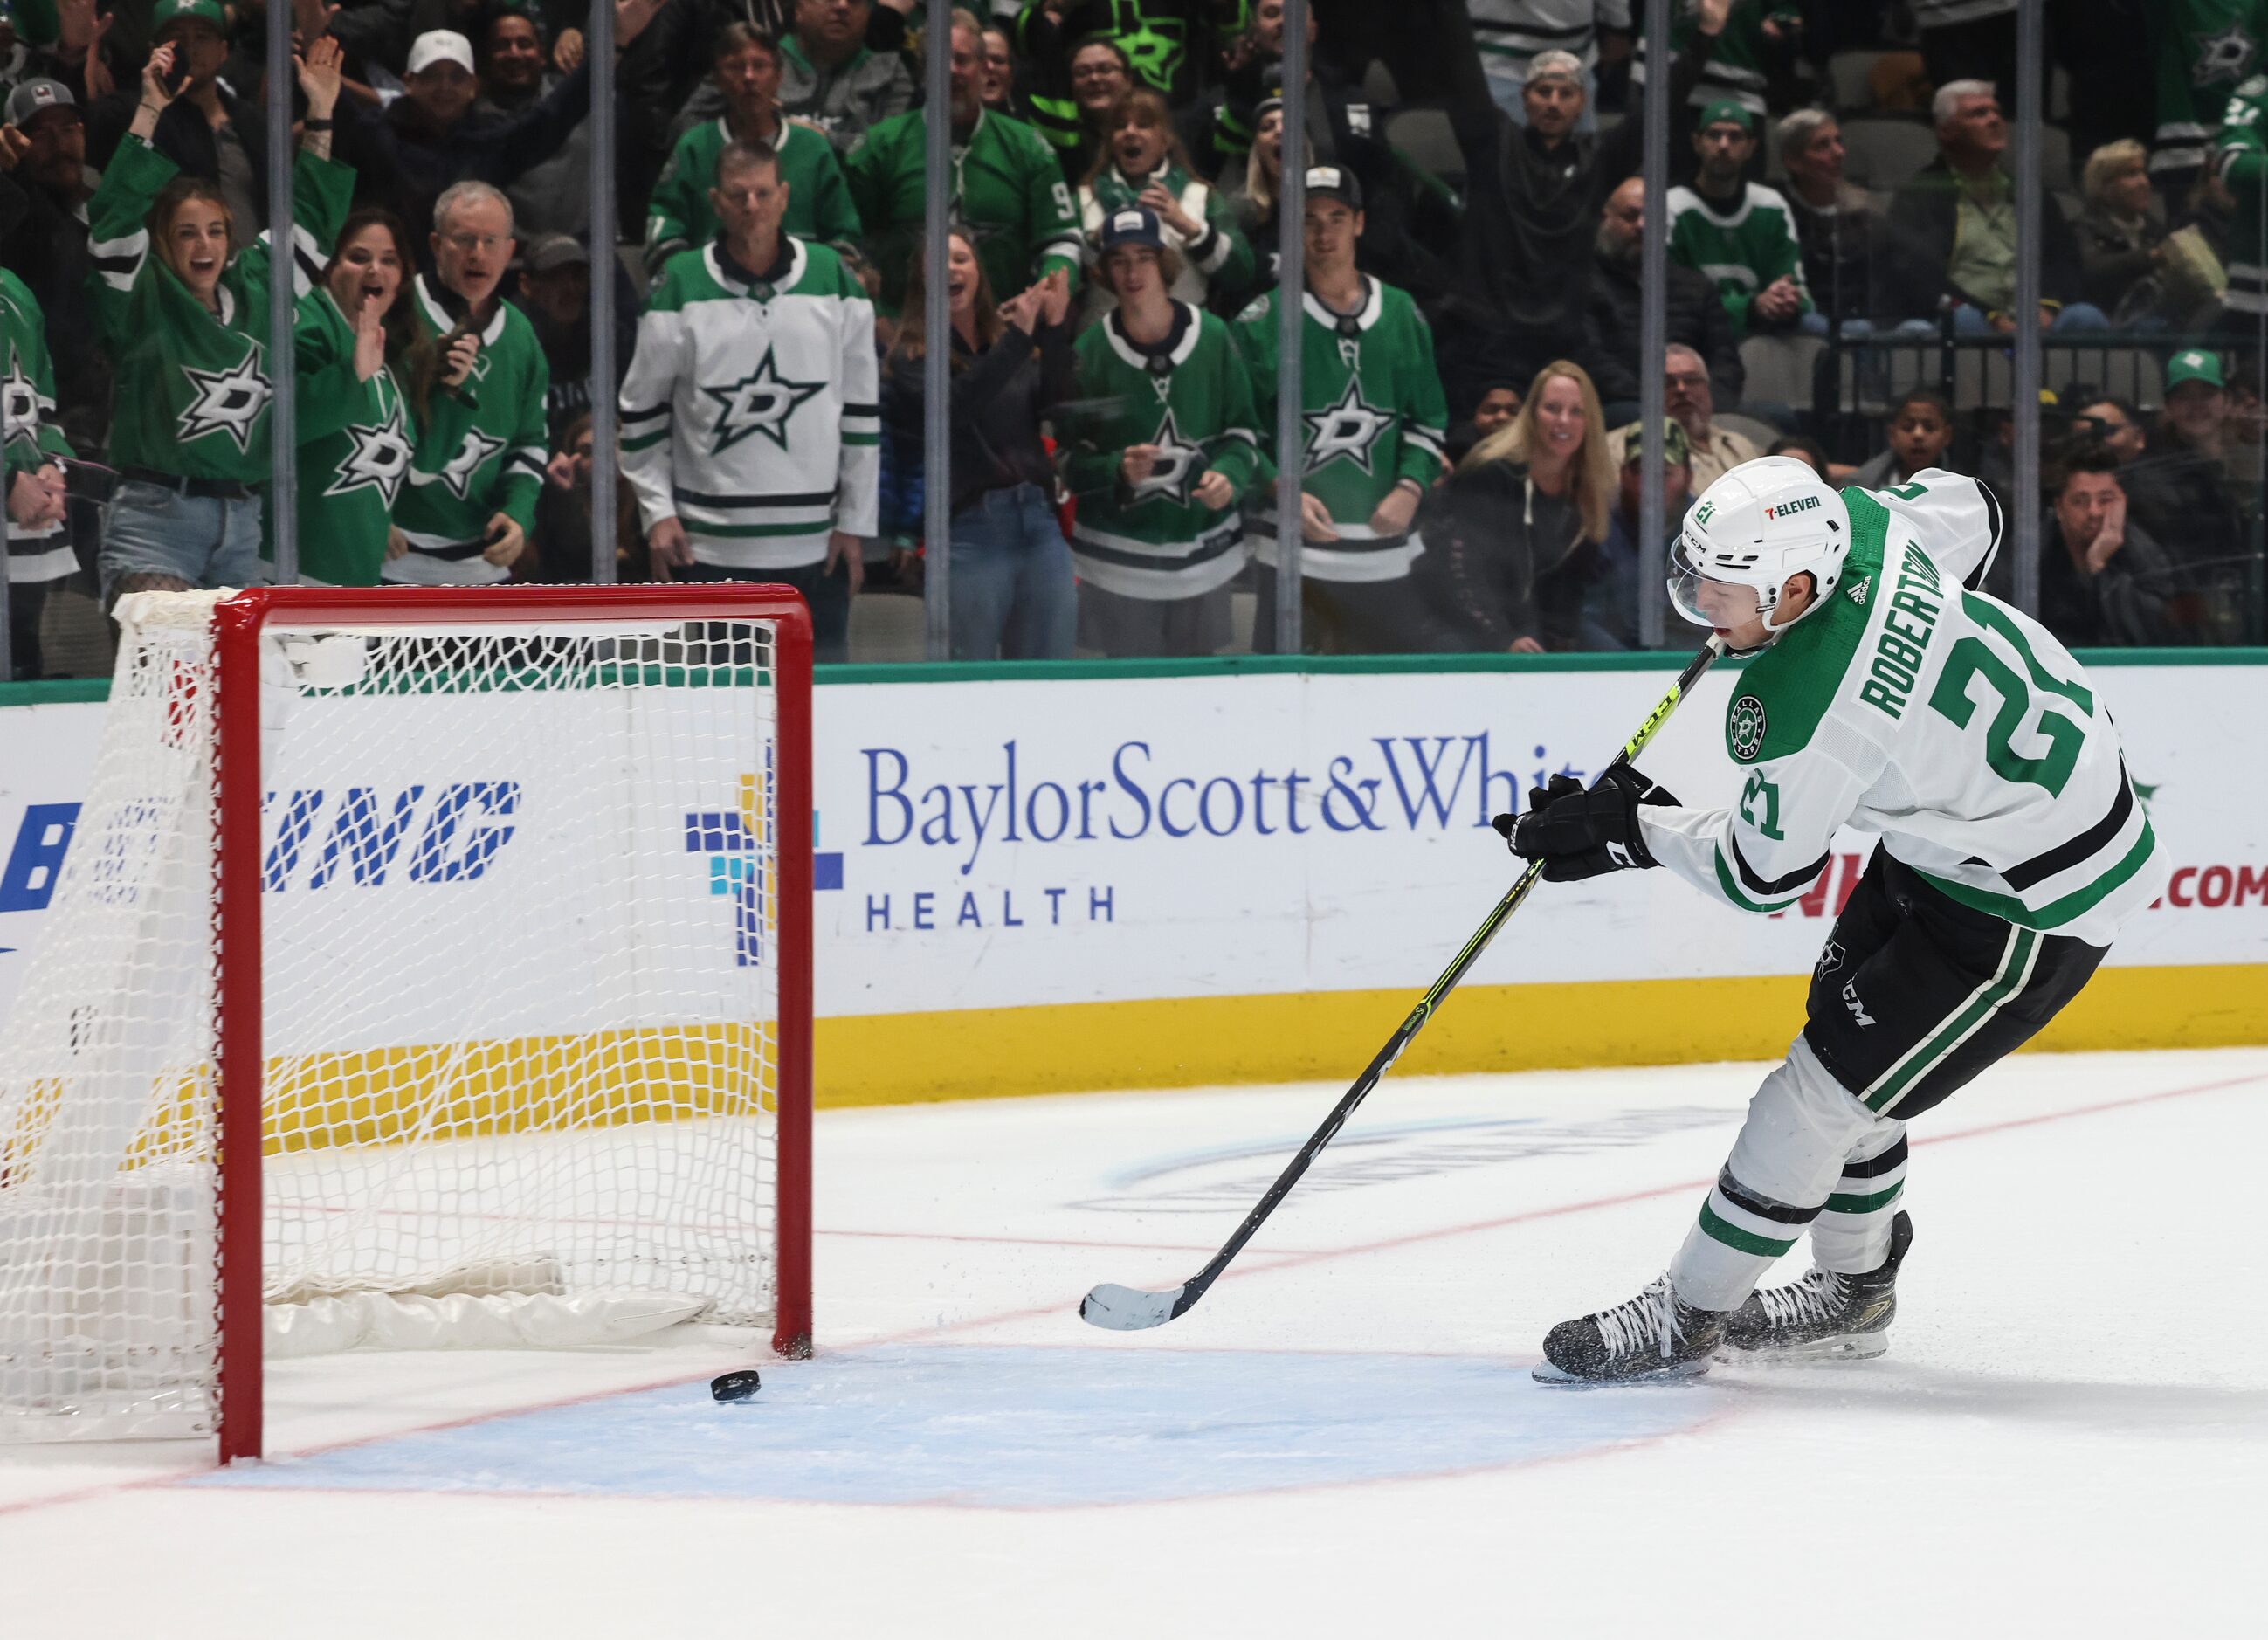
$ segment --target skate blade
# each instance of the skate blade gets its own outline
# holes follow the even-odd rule
[[[1556,1388],[1590,1390],[1668,1383],[1689,1383],[1705,1376],[1711,1364],[1706,1357],[1621,1378],[1589,1378],[1569,1373],[1545,1360],[1538,1362],[1530,1372],[1535,1382]]]
[[[1793,1364],[1823,1361],[1854,1361],[1877,1359],[1888,1352],[1889,1336],[1887,1331],[1869,1334],[1843,1335],[1798,1345],[1749,1350],[1728,1345],[1721,1347],[1714,1358],[1726,1364]]]

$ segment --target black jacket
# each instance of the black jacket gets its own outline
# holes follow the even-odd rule
[[[1825,211],[1810,207],[1790,187],[1781,189],[1788,202],[1808,288],[1819,313],[1838,324],[1858,318],[1885,326],[1907,319],[1929,317],[1934,313],[1944,261],[1931,266],[1893,232],[1875,198],[1847,186],[1836,209]]]
[[[1896,194],[1888,216],[1895,239],[1911,251],[1918,277],[1933,277],[1937,289],[1910,292],[1902,298],[1904,313],[1925,316],[1936,311],[1938,296],[1948,295],[1981,308],[1991,306],[1954,285],[1948,272],[1956,240],[1961,183],[1956,175],[1941,155]],[[2076,240],[2061,211],[2050,203],[2039,213],[2040,298],[2066,305],[2082,300],[2082,270]]]
[[[2100,570],[2089,576],[2074,563],[2052,508],[2043,518],[2040,541],[2040,621],[2067,647],[2119,647],[2191,643],[2197,639],[2174,619],[2169,608],[2182,590],[2176,572],[2163,548],[2129,517],[2122,547]],[[2009,555],[2002,555],[1988,574],[1987,591],[2005,599],[2012,595],[2013,569]]]
[[[107,358],[97,342],[99,332],[92,305],[91,286],[94,268],[88,248],[88,227],[69,205],[20,173],[0,174],[0,221],[20,211],[20,225],[0,236],[0,262],[19,276],[39,302],[44,317],[56,387],[57,418],[75,449],[88,455],[100,448],[111,412],[111,372]]]
[[[1594,254],[1586,300],[1585,327],[1589,368],[1602,401],[1637,401],[1641,392],[1638,365],[1641,295],[1638,262],[1616,262]],[[1744,383],[1744,369],[1727,313],[1712,281],[1695,269],[1673,262],[1666,266],[1665,309],[1667,342],[1691,347],[1706,362],[1715,405],[1728,409],[1739,405]]]
[[[951,512],[958,514],[991,491],[1031,482],[1053,495],[1056,472],[1042,438],[1041,423],[1054,408],[1071,397],[1075,364],[1068,323],[1027,334],[1010,325],[983,353],[973,354],[956,332],[953,336],[954,369],[951,379]],[[880,409],[896,448],[912,452],[923,448],[924,361],[895,349],[885,364]]]
[[[1427,500],[1421,526],[1427,548],[1414,570],[1439,621],[1455,635],[1450,649],[1502,652],[1523,636],[1553,651],[1577,648],[1587,590],[1597,566],[1598,547],[1582,536],[1580,515],[1573,489],[1558,499],[1531,489],[1525,464],[1503,460],[1458,471]]]
[[[497,119],[470,111],[446,133],[433,130],[418,107],[405,97],[378,114],[354,99],[341,99],[335,154],[358,172],[357,202],[392,209],[409,227],[423,260],[435,200],[458,181],[478,180],[503,189],[561,148],[590,109],[590,79],[587,58],[535,103],[511,116]]]

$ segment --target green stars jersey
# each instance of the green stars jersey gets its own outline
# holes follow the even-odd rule
[[[1138,205],[1139,193],[1152,180],[1164,188],[1190,218],[1203,224],[1202,235],[1188,240],[1171,224],[1160,223],[1164,238],[1183,260],[1184,268],[1171,293],[1182,301],[1203,305],[1216,290],[1233,296],[1251,288],[1256,265],[1253,248],[1237,225],[1234,210],[1219,191],[1169,162],[1162,171],[1138,182],[1126,178],[1114,163],[1079,189],[1080,221],[1091,261],[1099,270],[1101,230],[1111,213]],[[1087,291],[1092,311],[1100,312],[1116,300],[1098,279]]]
[[[1734,807],[1708,811],[1651,806],[1641,811],[1646,844],[1656,860],[1712,895],[1745,911],[1770,914],[1793,903],[1825,871],[1835,831],[1845,824],[1881,835],[1882,848],[1953,899],[2026,928],[2108,945],[2124,921],[2149,904],[2162,886],[2165,868],[2104,703],[2076,661],[2034,620],[1962,585],[1983,577],[1998,536],[1998,506],[1977,481],[1932,468],[1890,492],[1845,489],[1853,541],[1838,588],[1735,679],[1727,720],[1727,749],[1746,779]]]
[[[2268,37],[2268,0],[2168,0],[2153,8],[2158,123],[2149,166],[2154,173],[2194,170],[2207,162],[2217,128],[2221,127],[2229,99],[2243,83],[2264,70],[2260,47]]]
[[[481,346],[470,375],[459,388],[434,386],[423,424],[416,431],[414,462],[395,503],[394,519],[411,550],[384,566],[384,580],[417,585],[490,585],[507,578],[509,570],[482,557],[492,516],[504,512],[525,532],[531,529],[548,460],[545,403],[549,386],[549,365],[529,321],[513,305],[498,299],[495,314],[480,334]],[[446,335],[454,324],[422,274],[411,287],[421,320],[438,338]]]
[[[636,494],[644,529],[673,516],[680,520],[698,563],[733,569],[788,569],[823,561],[831,531],[871,537],[878,531],[879,408],[873,309],[863,286],[829,246],[783,236],[781,262],[760,279],[733,265],[718,243],[674,256],[650,296],[621,396],[622,471]]]
[[[1302,292],[1303,489],[1322,500],[1337,528],[1337,541],[1302,545],[1301,574],[1322,580],[1364,583],[1400,578],[1424,549],[1417,533],[1378,536],[1368,523],[1378,504],[1404,479],[1428,489],[1443,467],[1447,409],[1428,327],[1406,292],[1366,276],[1364,302],[1351,314],[1336,314],[1310,292]],[[1263,450],[1273,451],[1279,327],[1272,292],[1254,301],[1236,320],[1236,332],[1250,372]],[[1253,551],[1264,563],[1274,564],[1276,515],[1272,486],[1255,496]]]
[[[1670,223],[1668,257],[1708,276],[1715,284],[1738,337],[1750,329],[1750,310],[1756,295],[1782,276],[1790,278],[1802,296],[1802,313],[1812,309],[1788,204],[1778,192],[1757,183],[1746,183],[1737,206],[1726,213],[1690,187],[1674,187],[1668,191],[1667,204]]]
[[[175,165],[131,134],[122,142],[89,204],[91,290],[115,372],[109,453],[114,466],[144,467],[179,476],[253,484],[266,480],[270,467],[267,410],[273,392],[265,363],[271,251],[265,237],[232,259],[220,277],[217,316],[152,253],[147,218],[158,193],[176,173]],[[349,208],[356,173],[348,166],[300,151],[294,164],[295,277],[305,290],[320,270]]]
[[[1785,28],[1800,26],[1799,7],[1770,0],[1736,0],[1688,104],[1698,108],[1721,98],[1732,98],[1760,121],[1767,116],[1764,23],[1774,19]],[[1696,0],[1674,0],[1671,37],[1673,54],[1684,50],[1697,32]],[[1641,26],[1636,42],[1630,80],[1633,86],[1644,87],[1650,68],[1647,43]]]
[[[355,371],[355,330],[327,288],[318,288],[300,301],[295,332],[298,457],[296,502],[301,572],[311,580],[335,585],[367,586],[379,583],[394,506],[410,470],[415,448],[401,383],[389,364],[364,381]]]
[[[987,109],[952,151],[952,218],[972,235],[997,301],[1015,296],[1056,266],[1064,268],[1077,285],[1082,246],[1073,201],[1051,149],[1031,127]],[[921,110],[884,120],[872,128],[849,158],[846,173],[871,255],[882,276],[881,308],[893,314],[904,296],[909,258],[918,244],[924,220],[925,128]]]
[[[1199,596],[1232,580],[1247,560],[1238,506],[1261,470],[1250,381],[1229,327],[1216,316],[1176,301],[1172,330],[1156,350],[1146,349],[1127,339],[1116,310],[1086,329],[1073,344],[1083,415],[1065,417],[1071,438],[1066,479],[1079,503],[1071,543],[1079,576],[1108,592],[1131,598],[1169,599]],[[1137,486],[1124,484],[1119,465],[1127,447],[1156,445],[1160,453],[1151,474]],[[1195,498],[1193,489],[1207,471],[1219,471],[1237,493],[1227,506],[1214,511]]]
[[[696,125],[680,139],[652,196],[644,251],[649,273],[658,275],[670,256],[685,248],[706,245],[716,237],[720,224],[709,199],[720,153],[732,138],[725,119]],[[861,233],[861,221],[831,143],[822,134],[791,120],[782,120],[775,145],[780,180],[789,187],[789,202],[783,226],[790,235],[855,246]]]
[[[0,438],[4,438],[6,485],[12,487],[14,474],[33,472],[71,452],[55,419],[55,386],[42,312],[33,294],[12,271],[0,269]],[[9,521],[6,577],[15,583],[41,583],[68,575],[77,566],[67,533],[60,523],[30,530]]]
[[[2268,75],[2256,75],[2242,84],[2229,99],[2213,141],[2213,165],[2233,202],[2227,246],[2228,261],[2225,306],[2228,312],[2257,314],[2268,310],[2268,141],[2262,133],[2264,107],[2268,107]]]

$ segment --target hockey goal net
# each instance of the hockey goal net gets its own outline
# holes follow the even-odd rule
[[[767,1327],[783,1354],[809,1350],[810,907],[809,631],[802,603],[780,588],[706,587],[280,590],[130,597],[98,766],[0,1046],[0,1440],[218,1434],[223,1460],[260,1452],[263,1359],[333,1349],[605,1342],[688,1320]]]

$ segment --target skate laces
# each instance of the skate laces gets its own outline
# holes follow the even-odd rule
[[[1781,1288],[1758,1290],[1756,1295],[1771,1325],[1782,1326],[1826,1320],[1844,1305],[1847,1292],[1845,1276],[1814,1267],[1798,1282]]]
[[[1598,1313],[1593,1318],[1609,1356],[1632,1355],[1654,1345],[1667,1360],[1683,1335],[1676,1313],[1677,1304],[1666,1276],[1657,1278],[1634,1298]]]

